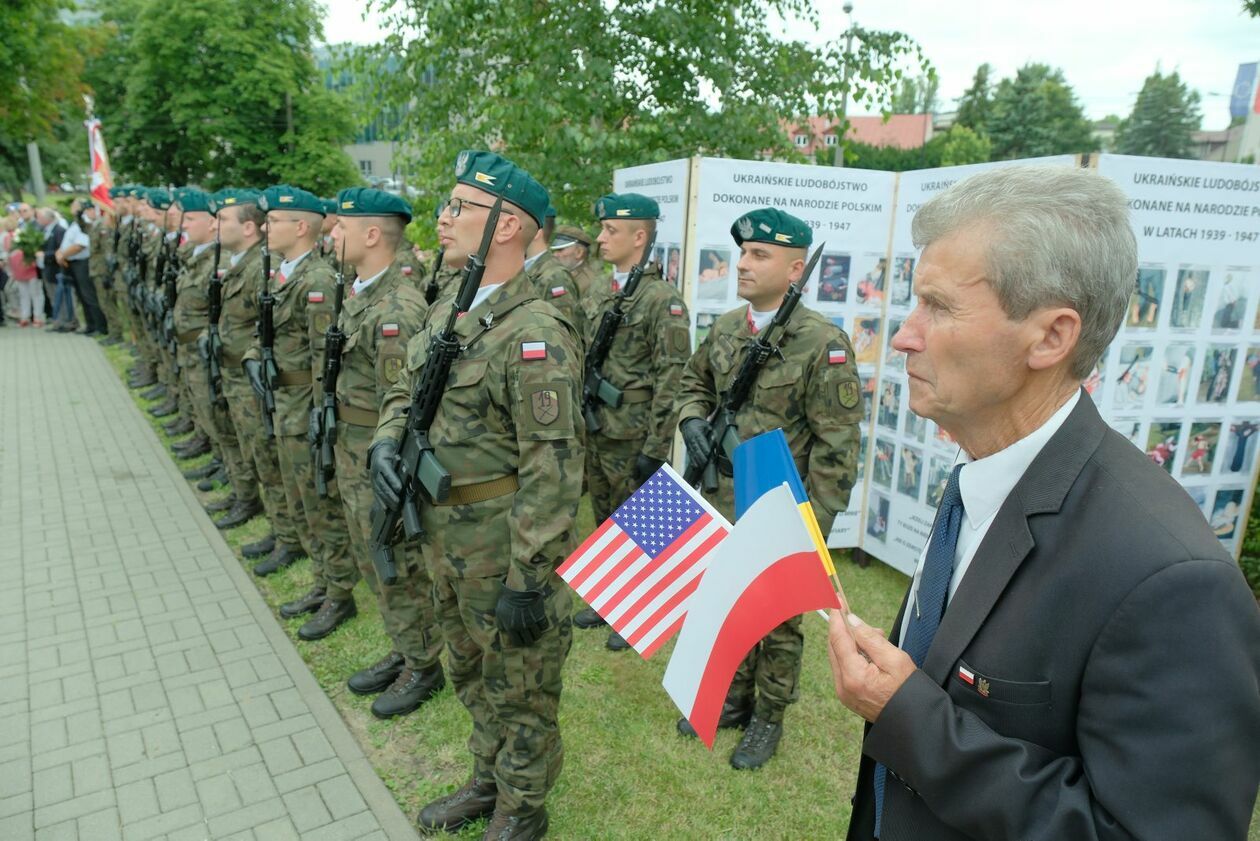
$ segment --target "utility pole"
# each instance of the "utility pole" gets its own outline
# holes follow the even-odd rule
[[[42,170],[40,151],[37,142],[30,141],[27,145],[28,158],[32,190],[36,198],[36,202],[41,205],[45,203],[46,195],[46,186]]]
[[[833,165],[837,167],[844,167],[844,138],[846,130],[847,109],[848,105],[852,49],[853,45],[854,27],[852,16],[853,2],[845,2],[842,8],[848,18],[848,27],[846,35],[845,57],[844,61],[842,101],[840,110],[838,131],[833,161]]]

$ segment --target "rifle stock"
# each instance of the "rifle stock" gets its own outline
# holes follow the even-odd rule
[[[335,474],[335,448],[337,432],[336,392],[346,337],[339,324],[344,297],[344,239],[342,253],[337,267],[333,318],[325,333],[325,345],[322,381],[322,401],[320,406],[313,409],[317,426],[316,440],[311,442],[317,493],[326,498],[329,492],[328,483]]]
[[[274,391],[278,370],[274,355],[274,298],[270,290],[271,256],[265,240],[265,231],[262,246],[263,268],[263,286],[259,296],[259,318],[258,327],[260,346],[263,392],[261,400],[265,434],[268,439],[274,438],[274,416],[276,407]]]

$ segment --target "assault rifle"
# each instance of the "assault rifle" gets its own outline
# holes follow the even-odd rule
[[[693,461],[689,452],[684,480],[695,487],[703,482],[702,490],[711,492],[717,489],[717,460],[719,455],[729,463],[740,441],[736,424],[736,414],[751,394],[760,370],[772,355],[782,357],[780,346],[780,334],[785,328],[822,253],[824,245],[819,245],[808,262],[800,279],[789,287],[781,305],[769,325],[748,341],[739,367],[727,390],[721,394],[711,427],[707,459]]]
[[[206,363],[209,383],[209,394],[212,404],[217,402],[222,393],[222,343],[218,323],[222,310],[222,276],[219,268],[221,253],[221,243],[216,233],[212,272],[208,287],[208,318]]]
[[[424,293],[426,301],[430,306],[435,302],[439,292],[438,276],[443,263],[444,253],[444,249],[439,249],[435,261],[430,277],[429,282]]]
[[[127,286],[129,307],[136,316],[143,316],[142,298],[143,290],[140,254],[140,245],[138,239],[139,218],[133,218],[131,230],[128,235],[128,247],[127,264],[124,269],[124,280]]]
[[[597,432],[603,427],[598,417],[598,410],[601,404],[615,409],[621,406],[624,393],[604,377],[602,369],[610,351],[617,330],[625,318],[624,305],[634,294],[649,263],[657,234],[653,231],[646,243],[640,260],[631,270],[626,282],[615,296],[611,307],[602,314],[600,323],[586,358],[583,391],[583,414],[588,432]]]
[[[113,243],[111,251],[107,258],[107,269],[103,283],[103,287],[107,290],[112,290],[115,276],[118,266],[118,259],[117,255],[120,243],[121,231],[121,222],[115,215],[115,220],[113,236]]]
[[[177,286],[178,276],[182,268],[178,250],[180,233],[183,223],[183,213],[181,209],[180,220],[174,239],[168,241],[168,254],[161,280],[164,288],[162,299],[163,311],[162,328],[163,338],[172,356],[174,371],[178,375],[179,369],[174,313],[178,293]]]
[[[259,296],[259,313],[258,330],[261,354],[261,369],[263,392],[261,397],[265,432],[267,438],[274,438],[274,415],[276,408],[274,389],[278,373],[274,355],[274,323],[273,319],[275,299],[270,290],[271,258],[264,234],[262,246],[263,274],[263,286]]]
[[[312,408],[314,424],[316,431],[315,439],[311,442],[316,488],[320,497],[328,497],[328,483],[335,474],[335,448],[337,432],[336,391],[346,336],[338,325],[343,303],[345,284],[343,267],[344,263],[344,240],[337,269],[332,322],[326,330],[322,380],[322,403]]]
[[[464,268],[460,286],[442,331],[434,335],[429,344],[428,354],[412,393],[403,434],[397,445],[395,467],[403,485],[398,507],[386,507],[377,497],[371,511],[372,560],[379,578],[385,585],[397,582],[397,566],[393,548],[400,521],[407,539],[412,539],[423,534],[418,508],[422,491],[432,503],[446,501],[450,491],[451,476],[436,458],[428,433],[440,404],[453,363],[462,350],[456,328],[458,316],[470,308],[485,271],[485,262],[501,212],[503,198],[499,195],[490,211],[478,252],[470,257]]]

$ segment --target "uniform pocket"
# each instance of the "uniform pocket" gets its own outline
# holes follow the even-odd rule
[[[1004,679],[978,670],[960,659],[952,679],[966,689],[975,693],[986,700],[1024,706],[1050,704],[1052,697],[1052,681],[1016,681]]]

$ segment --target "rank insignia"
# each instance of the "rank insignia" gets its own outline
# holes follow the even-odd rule
[[[483,172],[478,172],[474,174],[474,179],[480,183],[482,183],[493,186],[496,180],[496,177]]]

